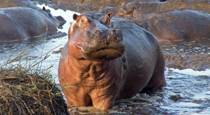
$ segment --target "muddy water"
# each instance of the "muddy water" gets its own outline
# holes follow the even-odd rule
[[[138,114],[149,115],[168,115],[166,114],[175,115],[210,115],[210,68],[208,67],[202,69],[202,71],[194,71],[191,67],[183,66],[183,70],[172,68],[167,67],[165,72],[167,81],[167,86],[161,91],[155,93],[149,94],[138,94],[134,97],[130,99],[122,100],[118,101],[115,105],[111,110],[111,114],[123,114],[121,115],[133,114],[140,115]],[[43,38],[42,40],[33,41],[33,43],[27,42],[29,43],[4,44],[0,44],[0,63],[4,65],[10,60],[10,64],[21,64],[26,66],[35,64],[41,60],[41,63],[35,68],[49,68],[49,70],[52,74],[57,84],[59,84],[57,77],[57,69],[60,56],[60,48],[63,47],[67,40],[67,36],[58,38],[50,39]],[[175,50],[182,49],[179,53],[187,55],[188,53],[196,51],[200,49],[201,51],[189,54],[210,54],[209,46],[205,46],[205,48],[201,45],[196,45],[190,48],[183,45],[176,46],[164,47],[164,54],[168,55],[172,55],[176,54]],[[66,32],[68,28],[71,18],[72,12],[59,10],[59,11],[52,9],[51,10],[54,15],[61,15],[65,17],[68,21],[67,23],[61,31]],[[14,60],[15,56],[16,58],[21,60]]]

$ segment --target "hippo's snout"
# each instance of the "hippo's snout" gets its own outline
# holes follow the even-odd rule
[[[120,42],[123,40],[123,39],[121,31],[118,29],[110,29],[108,30],[96,30],[92,32],[90,31],[87,32],[87,35],[90,41],[92,40],[99,41],[97,42],[101,45],[106,45],[101,43],[102,42],[110,43],[117,42],[115,43]]]
[[[119,29],[108,29],[106,30],[96,30],[91,32],[89,31],[87,32],[87,36],[88,38],[85,44],[87,45],[83,46],[84,52],[83,52],[86,57],[89,58],[96,59],[94,58],[101,59],[103,58],[110,59],[116,58],[122,55],[124,51],[124,47],[122,43],[123,40],[122,33]]]

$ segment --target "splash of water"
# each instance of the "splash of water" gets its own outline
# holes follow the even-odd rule
[[[195,76],[206,76],[210,77],[210,69],[207,69],[203,71],[198,71],[191,69],[185,69],[181,70],[172,68],[168,68],[169,71],[173,71],[173,72],[186,75]]]

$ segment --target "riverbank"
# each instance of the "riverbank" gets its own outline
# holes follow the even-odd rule
[[[15,65],[17,66],[12,66],[4,67],[6,66],[1,66],[0,71],[0,91],[1,89],[0,96],[0,114],[13,114],[13,115],[17,114],[21,115],[36,114],[42,114],[67,115],[67,107],[65,103],[65,101],[61,92],[57,85],[54,83],[52,79],[50,74],[44,70],[42,71],[38,71],[34,70],[31,68],[26,68],[21,66]]]

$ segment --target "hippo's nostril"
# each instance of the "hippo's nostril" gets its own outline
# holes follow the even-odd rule
[[[110,32],[111,36],[115,36],[116,35],[116,31],[114,30],[113,30]]]
[[[114,29],[113,32],[115,34],[118,32]]]
[[[95,30],[95,34],[98,35],[100,35],[100,31],[99,30]]]
[[[115,41],[119,42],[122,41],[122,35],[121,31],[117,30],[118,29],[114,29],[110,31],[109,35],[108,40]]]

